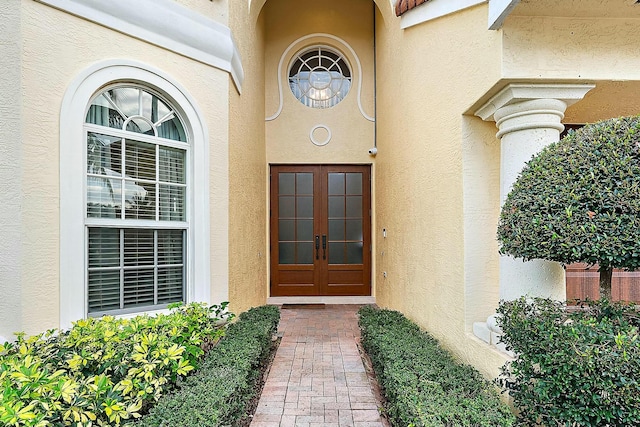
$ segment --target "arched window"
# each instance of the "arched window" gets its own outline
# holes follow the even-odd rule
[[[226,259],[211,258],[211,246],[209,172],[209,133],[202,113],[195,101],[183,87],[168,75],[136,61],[112,59],[92,65],[77,76],[68,88],[62,101],[60,125],[60,328],[67,328],[77,319],[105,314],[123,314],[159,310],[176,301],[211,303],[211,264],[225,278]],[[225,228],[213,233],[224,237]],[[220,291],[219,301],[224,300],[224,293]]]
[[[138,86],[125,85],[107,88],[92,99],[85,121],[86,143],[86,209],[85,224],[87,228],[87,306],[89,316],[161,308],[169,303],[183,301],[185,288],[186,243],[189,227],[186,217],[188,187],[186,173],[190,147],[184,126],[175,108],[152,90]]]
[[[294,96],[304,105],[314,108],[330,108],[342,101],[349,91],[351,86],[351,71],[344,57],[336,51],[324,46],[316,46],[297,53],[289,69],[289,86]]]

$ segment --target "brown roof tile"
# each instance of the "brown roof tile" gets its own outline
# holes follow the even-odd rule
[[[407,11],[412,9],[424,3],[429,0],[398,0],[396,4],[396,8],[395,11],[397,16],[401,16],[403,14]]]

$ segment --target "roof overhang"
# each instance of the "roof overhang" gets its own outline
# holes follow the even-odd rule
[[[398,0],[395,9],[397,16],[401,16],[401,27],[403,29],[466,9],[484,3],[489,3],[488,28],[494,30],[499,29],[508,15],[521,0]]]
[[[496,30],[500,28],[509,14],[521,0],[489,0],[489,7],[488,28],[492,30]]]

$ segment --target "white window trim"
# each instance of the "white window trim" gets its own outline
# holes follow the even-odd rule
[[[238,91],[241,92],[244,76],[240,55],[229,28],[172,0],[107,0],[34,0],[36,1],[96,23],[222,70],[229,72]]]
[[[479,4],[485,3],[489,0],[430,0],[404,13],[401,18],[401,28],[404,29],[432,20],[454,13],[461,10],[475,6]]]
[[[68,328],[76,320],[87,317],[87,299],[85,254],[86,250],[84,205],[86,141],[84,135],[85,115],[92,98],[108,83],[127,82],[149,87],[161,93],[182,114],[191,144],[191,181],[193,185],[189,202],[191,206],[189,220],[191,231],[187,251],[187,269],[186,298],[188,302],[197,301],[211,304],[210,273],[210,202],[209,179],[209,134],[202,113],[191,96],[176,82],[167,75],[144,64],[128,60],[108,60],[92,66],[80,73],[68,88],[62,102],[60,120],[60,328]]]
[[[355,78],[357,78],[357,99],[359,110],[363,117],[368,121],[375,122],[375,117],[368,115],[364,110],[362,103],[362,94],[363,72],[360,60],[354,49],[344,40],[334,35],[325,33],[313,33],[301,37],[290,44],[285,50],[280,58],[277,70],[278,98],[278,107],[275,113],[265,118],[265,121],[272,121],[278,118],[282,112],[284,107],[283,78],[285,62],[291,59],[291,51],[295,48],[302,49],[301,43],[306,42],[307,40],[316,38],[320,39],[320,43],[324,43],[323,39],[328,39],[342,46],[346,51],[350,53],[355,62],[355,70],[351,69],[352,77],[352,86]],[[331,49],[331,42],[325,46]],[[288,87],[288,69],[287,71],[287,85]]]

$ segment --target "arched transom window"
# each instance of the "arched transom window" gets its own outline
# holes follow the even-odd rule
[[[109,88],[96,95],[92,100],[87,113],[84,127],[86,138],[86,199],[85,225],[87,229],[87,312],[93,316],[141,311],[165,307],[170,302],[185,301],[186,265],[186,246],[189,230],[188,215],[188,185],[187,172],[190,147],[184,125],[174,107],[151,89],[130,85],[122,85]]]
[[[351,71],[344,57],[336,51],[326,46],[317,46],[302,51],[294,57],[289,70],[289,86],[294,96],[304,105],[314,108],[331,108],[343,100],[351,88]]]

